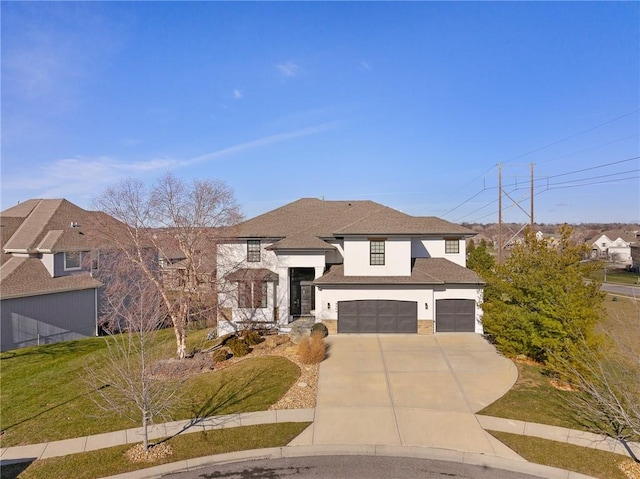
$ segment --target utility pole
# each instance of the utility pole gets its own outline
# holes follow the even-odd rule
[[[514,206],[521,210],[523,213],[529,217],[529,225],[532,231],[534,227],[534,164],[533,161],[530,165],[530,210],[526,211],[521,205],[525,198],[516,199],[510,193],[503,190],[502,179],[503,167],[502,163],[498,164],[498,252],[498,262],[501,263],[503,259],[503,251],[504,247],[510,245],[527,226],[527,223],[521,226],[516,232],[510,231],[510,236],[506,243],[504,239],[503,222],[503,195],[507,197],[512,203],[507,210]],[[517,178],[516,180],[516,187],[514,191],[520,189],[517,185]]]
[[[503,239],[502,224],[502,165],[501,162],[498,166],[498,190],[499,194],[498,203],[499,210],[498,225],[499,230],[498,233],[498,263],[501,264],[502,262]]]
[[[530,165],[531,171],[531,180],[530,203],[530,222],[532,231],[533,231],[534,225],[534,164],[532,161]]]

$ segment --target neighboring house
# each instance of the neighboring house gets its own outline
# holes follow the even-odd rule
[[[427,333],[453,331],[482,332],[481,309],[484,283],[474,272],[466,268],[465,240],[476,234],[472,230],[434,217],[414,217],[371,201],[329,201],[305,198],[241,223],[234,230],[234,235],[218,246],[218,278],[222,280],[218,298],[221,311],[218,322],[219,334],[236,330],[251,322],[262,321],[283,327],[299,317],[312,317],[338,332]]]
[[[638,249],[640,242],[638,238],[639,231],[610,230],[597,235],[589,241],[591,248],[591,257],[595,259],[605,259],[616,263],[623,267],[631,268],[640,266],[638,262]]]
[[[91,277],[91,270],[99,267],[98,257],[91,252],[86,227],[95,213],[89,212],[63,199],[32,199],[0,212],[1,247],[0,260],[0,290],[1,350],[3,350],[93,336],[98,333],[98,290],[102,283]]]

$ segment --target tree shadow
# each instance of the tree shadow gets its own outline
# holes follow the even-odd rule
[[[14,460],[8,461],[0,461],[0,479],[15,479],[19,477],[35,460],[35,458],[26,458],[19,461],[21,462],[15,462]]]

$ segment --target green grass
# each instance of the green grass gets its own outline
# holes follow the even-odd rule
[[[124,445],[95,451],[36,461],[30,464],[21,464],[10,466],[3,466],[0,475],[1,479],[41,479],[58,478],[89,479],[108,476],[192,458],[243,450],[285,446],[305,429],[311,423],[277,423],[233,428],[188,434],[173,437],[167,441],[173,449],[173,455],[152,463],[131,463],[123,454],[132,445]]]
[[[516,362],[519,375],[515,384],[505,395],[479,412],[479,414],[564,427],[575,429],[585,429],[572,416],[571,412],[564,406],[563,396],[574,393],[559,390],[551,385],[548,377],[542,374],[542,366],[529,363]]]
[[[81,378],[85,373],[83,366],[105,352],[104,338],[92,338],[6,352],[0,355],[1,362],[0,427],[4,432],[1,438],[2,447],[45,442],[106,432],[140,426],[123,417],[100,410],[90,396],[95,394]],[[283,358],[269,356],[246,360],[224,370],[204,373],[190,379],[183,386],[186,401],[171,411],[171,420],[187,419],[204,416],[265,410],[285,393],[300,375],[298,366]],[[162,331],[161,335],[165,340],[163,345],[169,358],[173,352],[172,331]],[[189,337],[189,345],[201,345],[206,332],[199,331]]]
[[[538,438],[493,431],[487,431],[493,436],[530,462],[560,468],[603,479],[626,479],[624,473],[619,469],[618,464],[629,459],[624,456],[604,451]]]
[[[640,274],[617,269],[607,269],[606,278],[606,283],[616,283],[634,285],[640,285]],[[603,282],[605,278],[604,270],[599,270],[593,273],[592,278]]]

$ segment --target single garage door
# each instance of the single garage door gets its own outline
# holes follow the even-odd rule
[[[463,299],[445,299],[436,301],[436,332],[475,332],[475,301]]]
[[[338,333],[417,333],[417,302],[384,300],[358,300],[354,301],[338,301]]]

